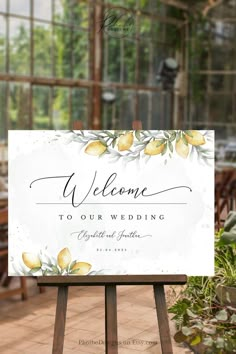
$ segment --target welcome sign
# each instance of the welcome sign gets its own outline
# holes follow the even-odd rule
[[[9,275],[37,275],[162,274],[214,275],[214,131],[186,131],[174,130],[164,131],[9,131]]]

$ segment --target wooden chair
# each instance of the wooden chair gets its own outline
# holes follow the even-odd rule
[[[27,299],[27,295],[26,278],[24,277],[18,277],[20,281],[20,287],[18,287],[14,289],[7,289],[8,284],[9,285],[11,279],[12,278],[8,276],[8,243],[7,239],[8,223],[8,209],[6,208],[4,209],[0,209],[0,258],[2,261],[2,268],[0,280],[0,285],[4,287],[6,287],[5,291],[0,293],[0,300],[19,294],[21,295],[22,300],[26,300]]]

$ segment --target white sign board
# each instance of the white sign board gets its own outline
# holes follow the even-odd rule
[[[214,275],[214,131],[161,131],[9,131],[9,275],[37,275],[163,274]]]

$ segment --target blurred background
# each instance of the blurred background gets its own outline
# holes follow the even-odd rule
[[[141,120],[143,129],[186,129],[190,128],[215,129],[218,140],[233,137],[236,130],[236,0],[204,0],[200,1],[158,0],[115,0],[111,1],[47,0],[0,0],[0,140],[7,140],[7,129],[68,129],[73,127],[75,122],[85,129],[90,128],[131,129],[133,120]],[[159,76],[160,64],[167,58],[174,58],[178,64],[178,72],[174,87],[164,90]]]

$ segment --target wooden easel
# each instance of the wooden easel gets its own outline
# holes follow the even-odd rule
[[[63,352],[64,339],[66,316],[68,292],[68,286],[105,286],[105,332],[106,354],[118,354],[117,318],[117,310],[116,287],[118,285],[153,285],[160,336],[162,352],[164,354],[173,354],[170,334],[167,310],[164,289],[164,285],[178,285],[185,284],[187,280],[186,275],[131,275],[123,276],[118,275],[114,276],[56,276],[37,277],[38,286],[47,286],[58,287],[58,292],[55,323],[52,354],[62,354]]]

